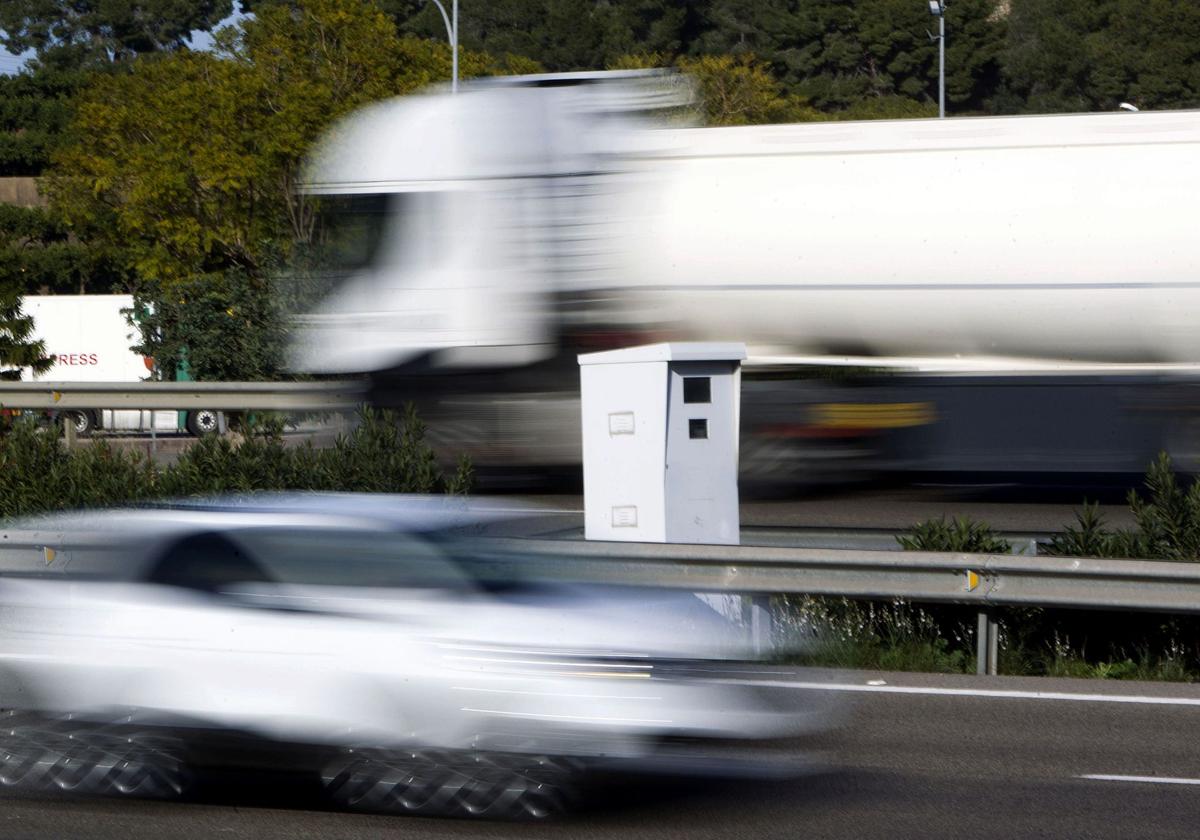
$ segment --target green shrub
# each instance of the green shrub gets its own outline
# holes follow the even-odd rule
[[[943,518],[926,520],[909,529],[905,534],[897,536],[897,540],[903,549],[915,551],[1003,554],[1010,553],[1013,546],[984,523],[977,522],[965,517],[956,517],[950,521]]]
[[[0,518],[80,507],[90,507],[145,498],[154,487],[155,466],[139,453],[115,451],[102,440],[73,451],[67,450],[53,430],[40,428],[31,418],[20,418],[0,440]]]
[[[1107,530],[1097,505],[1085,501],[1082,511],[1076,514],[1076,524],[1065,528],[1062,534],[1053,536],[1047,553],[1063,556],[1112,557],[1185,561],[1200,561],[1200,482],[1193,480],[1184,488],[1172,469],[1170,457],[1161,452],[1148,469],[1144,481],[1146,498],[1132,489],[1128,495],[1128,503],[1135,520],[1135,529]]]
[[[0,439],[0,519],[72,508],[109,506],[155,498],[188,497],[233,492],[304,490],[410,493],[466,493],[473,477],[469,460],[462,459],[452,475],[443,474],[425,437],[425,427],[410,406],[401,416],[389,411],[363,410],[354,431],[338,439],[330,450],[317,449],[307,441],[298,446],[288,445],[283,436],[284,423],[268,415],[248,425],[240,444],[212,434],[194,442],[173,465],[161,468],[139,453],[115,451],[100,438],[70,451],[52,430],[38,428],[32,420],[20,419]]]
[[[1127,556],[1192,561],[1200,560],[1200,483],[1193,480],[1186,489],[1180,485],[1172,469],[1169,455],[1161,452],[1147,472],[1144,483],[1149,497],[1144,500],[1134,490],[1129,493],[1128,502],[1137,523],[1136,553]]]

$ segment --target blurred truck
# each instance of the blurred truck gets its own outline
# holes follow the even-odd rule
[[[130,347],[137,343],[136,328],[130,325],[125,313],[133,309],[133,297],[128,295],[65,295],[61,296],[26,296],[22,303],[24,313],[34,319],[34,338],[45,342],[46,352],[54,357],[54,365],[42,375],[32,376],[26,370],[24,378],[57,383],[107,382],[138,382],[148,378],[154,369],[154,361],[133,351]],[[73,424],[76,434],[86,436],[99,429],[121,432],[171,432],[186,431],[196,436],[218,430],[222,421],[219,412],[212,410],[179,411],[119,410],[95,408],[69,410],[61,413],[61,420]]]
[[[669,340],[734,340],[748,344],[743,413],[743,465],[785,481],[826,471],[1117,473],[1140,470],[1163,447],[1194,462],[1200,330],[1200,242],[1191,227],[1193,199],[1200,190],[1200,112],[1131,113],[694,128],[659,118],[689,109],[691,88],[675,75],[617,72],[481,80],[455,96],[437,92],[373,104],[338,124],[312,155],[305,189],[323,201],[335,284],[323,303],[302,320],[293,357],[303,371],[371,373],[379,403],[419,399],[433,431],[451,448],[470,451],[477,464],[579,464],[576,353]]]

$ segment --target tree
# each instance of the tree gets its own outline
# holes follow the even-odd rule
[[[1008,36],[1003,55],[1005,90],[1001,108],[1011,111],[1072,111],[1113,110],[1124,100],[1145,108],[1188,108],[1200,105],[1200,5],[1168,0],[1012,0]]]
[[[259,105],[252,82],[237,64],[202,52],[140,58],[129,73],[97,77],[79,99],[68,141],[57,155],[55,170],[44,183],[53,203],[75,229],[95,231],[95,238],[121,248],[141,280],[168,282],[194,274],[262,263],[262,247],[276,233],[276,224],[269,207],[269,165],[255,150],[256,136],[245,129],[253,124]]]
[[[105,292],[120,286],[123,278],[118,261],[108,248],[89,247],[70,235],[61,216],[42,206],[0,206],[0,286],[26,295],[44,290],[62,294],[90,289]],[[71,98],[83,84],[87,74],[79,70],[60,70],[42,65],[13,76],[0,76],[0,176],[34,177],[43,173],[71,118]]]
[[[820,119],[820,115],[799,97],[785,95],[765,64],[759,62],[752,54],[744,53],[737,56],[714,56],[682,57],[677,62],[679,69],[697,80],[707,123],[711,125],[743,125],[761,123],[773,123]]]
[[[918,102],[936,101],[937,73],[936,65],[937,45],[928,35],[931,19],[924,4],[909,0],[712,0],[707,13],[708,26],[689,50],[693,53],[753,53],[769,64],[787,92],[801,95],[823,110],[842,111],[868,99],[902,97]],[[950,102],[962,111],[982,109],[998,85],[1000,52],[1005,24],[996,14],[995,0],[957,0],[947,5],[948,55],[947,91]],[[905,109],[887,107],[888,113]]]
[[[684,50],[689,40],[689,31],[700,25],[696,9],[703,4],[692,0],[675,3],[652,0],[495,0],[474,4],[460,19],[460,38],[464,47],[498,56],[521,55],[551,71],[592,70],[608,66],[625,54],[658,52],[676,54]],[[402,31],[437,40],[445,37],[444,23],[433,4],[418,0],[385,0],[383,6]]]
[[[31,368],[36,373],[45,373],[52,365],[54,360],[46,355],[44,342],[32,340],[34,326],[33,319],[22,313],[20,290],[0,285],[0,381],[20,380],[22,368]]]
[[[127,61],[140,54],[185,48],[192,30],[210,30],[233,11],[232,0],[8,0],[0,9],[0,44],[14,54],[34,49],[40,61],[55,64],[78,65]]]
[[[11,288],[22,294],[36,294],[46,292],[58,294],[124,292],[127,288],[127,277],[121,266],[122,259],[108,247],[101,245],[90,246],[68,235],[67,228],[59,215],[49,208],[0,205],[0,288]]]
[[[84,74],[77,71],[64,71],[39,67],[32,71],[28,70],[12,76],[0,76],[0,176],[36,176],[48,165],[51,151],[71,118],[70,99],[83,83]]]
[[[684,75],[680,83],[696,84],[698,117],[707,125],[724,126],[788,122],[821,119],[822,115],[813,109],[801,98],[784,94],[766,65],[750,54],[669,58],[658,53],[645,53],[619,57],[609,69],[636,69],[674,66]]]
[[[169,294],[145,289],[140,297],[136,322],[141,339],[134,351],[154,358],[160,372],[176,372],[185,362],[191,378],[201,380],[260,380],[274,378],[283,367],[285,313],[269,279],[254,277],[239,269],[190,277],[173,285]]]

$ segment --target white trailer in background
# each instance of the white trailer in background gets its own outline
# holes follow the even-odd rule
[[[35,376],[26,371],[24,378],[35,381],[61,382],[136,382],[149,378],[154,362],[130,349],[137,342],[136,329],[129,324],[125,314],[134,304],[130,295],[67,295],[62,296],[28,296],[23,299],[23,312],[34,319],[34,337],[45,342],[47,353],[54,356],[55,362],[47,372]],[[115,410],[97,408],[65,411],[66,419],[73,423],[77,435],[86,435],[97,429],[133,432],[174,432],[185,430],[197,435],[218,430],[220,421],[218,412],[209,410],[188,412],[175,411]]]

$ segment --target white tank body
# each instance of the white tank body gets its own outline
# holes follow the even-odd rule
[[[665,132],[662,152],[640,158],[642,171],[615,254],[629,319],[657,312],[666,328],[691,338],[748,341],[756,354],[843,352],[870,355],[971,355],[1126,362],[1200,362],[1200,240],[1194,222],[1195,196],[1200,195],[1200,112],[816,124]]]

